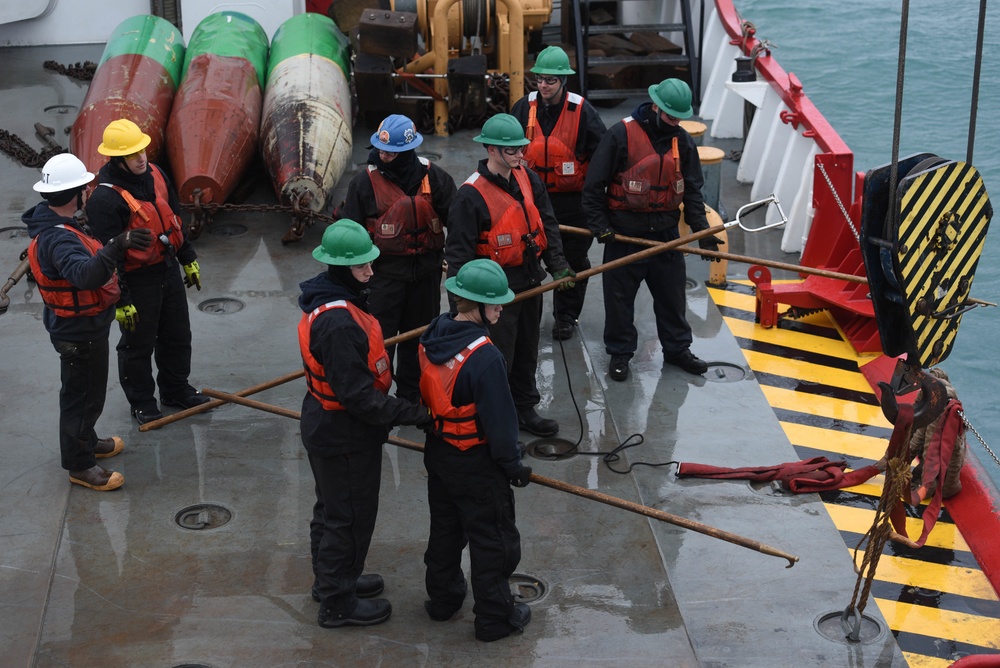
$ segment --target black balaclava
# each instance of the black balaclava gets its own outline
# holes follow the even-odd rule
[[[350,266],[340,265],[329,265],[327,271],[332,280],[348,289],[355,296],[352,301],[360,300],[362,304],[367,301],[368,293],[368,285],[357,280],[354,276]]]
[[[424,178],[424,171],[415,150],[404,151],[397,154],[396,158],[387,163],[382,161],[377,150],[373,150],[373,158],[372,163],[391,180],[398,184],[404,192],[408,192]]]
[[[83,186],[72,189],[49,193],[40,193],[44,200],[51,206],[63,206],[70,203],[75,198],[77,198],[79,209],[82,204],[82,198]]]

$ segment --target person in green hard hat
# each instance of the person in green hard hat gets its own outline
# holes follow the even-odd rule
[[[616,233],[662,243],[677,239],[681,203],[686,221],[694,232],[708,228],[702,189],[704,181],[696,143],[679,122],[693,115],[691,89],[685,81],[670,78],[648,88],[651,100],[638,105],[629,117],[613,125],[603,137],[591,161],[582,196],[589,229],[604,247],[604,264],[645,248],[615,241]],[[609,376],[613,381],[625,381],[629,374],[629,362],[638,347],[638,336],[634,321],[634,300],[643,281],[652,295],[656,326],[665,364],[677,366],[689,373],[700,375],[707,371],[707,364],[691,352],[692,330],[686,319],[686,273],[684,257],[681,251],[669,251],[605,272],[602,276],[605,310],[604,343],[610,357]],[[720,240],[711,235],[698,240],[701,249],[717,250]]]
[[[525,150],[525,162],[545,183],[556,216],[560,225],[587,228],[581,201],[581,193],[590,159],[606,130],[606,126],[593,106],[581,96],[566,89],[567,77],[575,73],[564,50],[557,46],[548,46],[540,52],[530,71],[535,74],[537,89],[515,103],[510,113],[520,122],[530,143]],[[575,288],[554,292],[552,337],[559,341],[571,338],[583,308],[587,284],[587,279],[576,282]],[[577,273],[591,268],[588,254],[594,238],[588,235],[566,234],[561,236],[564,253],[569,266]]]
[[[362,574],[377,516],[381,475],[382,448],[392,426],[401,424],[427,427],[432,423],[427,410],[418,404],[387,395],[392,379],[380,324],[367,310],[367,285],[373,274],[371,262],[380,255],[364,226],[343,218],[328,227],[312,257],[328,266],[324,272],[300,284],[299,304],[302,314],[297,332],[308,392],[303,398],[300,426],[301,436],[315,480],[316,500],[310,525],[310,536],[314,582],[311,596],[320,603],[317,621],[323,627],[364,626],[382,623],[391,615],[391,605],[387,599],[373,599],[384,589],[381,575]]]
[[[492,259],[503,268],[510,287],[516,294],[540,285],[545,276],[542,262],[555,280],[576,277],[564,257],[556,219],[544,184],[538,176],[522,164],[524,148],[529,143],[519,122],[509,114],[501,113],[489,118],[474,141],[484,144],[488,157],[479,161],[477,170],[460,186],[449,210],[449,231],[444,252],[449,277],[457,275],[464,264],[477,258]],[[558,422],[538,415],[535,407],[541,401],[536,382],[542,294],[513,302],[507,309],[506,317],[489,327],[491,337],[507,361],[509,383],[521,428],[537,436],[551,436],[558,432]],[[566,280],[557,289],[570,289],[574,283]]]
[[[426,467],[430,518],[430,534],[424,558],[426,569],[425,582],[429,599],[424,606],[432,621],[448,621],[462,607],[468,587],[461,565],[464,547],[469,544],[476,638],[487,642],[501,639],[530,622],[530,607],[513,600],[508,581],[521,559],[520,536],[515,524],[514,498],[509,486],[526,487],[533,471],[521,462],[514,402],[507,384],[504,355],[489,341],[490,326],[496,325],[505,306],[514,298],[503,269],[490,259],[473,259],[445,282],[457,309],[435,318],[420,338],[421,394],[435,421],[427,432],[424,461]]]

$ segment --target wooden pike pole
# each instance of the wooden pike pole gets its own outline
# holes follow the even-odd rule
[[[673,514],[551,478],[532,473],[530,477],[531,482],[540,485],[579,496],[694,531],[718,539],[722,540],[768,555],[786,559],[790,569],[800,558],[760,542]],[[201,393],[219,400],[235,403],[278,415],[300,420],[300,412],[246,398],[242,396],[205,388]],[[422,453],[425,449],[421,444],[396,437],[388,437],[387,442],[396,446]]]
[[[586,278],[678,247],[688,242],[725,230],[727,225],[718,225],[671,241],[662,243],[650,242],[652,246],[641,251],[598,266],[579,273],[576,277],[569,277],[544,284],[517,294],[513,301],[517,301],[552,290],[562,283]],[[204,412],[225,404],[229,400],[217,399],[196,407],[182,410],[178,412],[139,426],[141,432],[152,430],[196,414]],[[296,371],[255,386],[237,392],[230,396],[246,397],[297,379],[304,376],[304,369]],[[386,339],[384,343],[387,347],[419,336],[427,327],[422,326]]]
[[[707,250],[695,247],[683,246],[677,250],[703,256],[748,264],[754,264],[784,270],[860,284],[868,284],[867,277],[798,265],[731,253]],[[655,247],[658,242],[646,239],[615,234],[616,240],[625,243],[651,247]],[[588,229],[559,225],[560,232],[588,236],[592,236],[592,232]],[[997,307],[995,303],[969,297],[968,302],[984,306]]]

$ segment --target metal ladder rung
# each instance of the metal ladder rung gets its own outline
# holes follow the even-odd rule
[[[668,54],[649,54],[642,56],[599,56],[588,57],[587,62],[588,68],[603,65],[643,65],[656,64],[680,66],[688,65],[690,60],[686,55]]]
[[[592,100],[598,100],[621,99],[632,97],[640,96],[648,98],[648,89],[644,88],[634,89],[595,89],[591,88],[588,93],[587,99]]]
[[[586,29],[588,36],[604,34],[645,33],[674,32],[685,32],[687,27],[682,23],[665,23],[663,24],[638,24],[616,25],[605,25],[587,26]]]

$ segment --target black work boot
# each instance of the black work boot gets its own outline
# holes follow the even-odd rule
[[[691,374],[698,375],[702,375],[707,371],[708,367],[707,363],[697,357],[688,349],[671,356],[664,356],[664,363],[676,366]]]
[[[559,430],[559,424],[554,420],[539,416],[533,407],[518,410],[519,427],[537,436],[546,437],[555,435]]]
[[[512,611],[505,624],[495,628],[485,629],[476,629],[475,635],[478,640],[485,642],[492,642],[507,637],[514,631],[522,631],[530,621],[531,617],[531,609],[527,604],[521,603],[515,603]]]
[[[345,626],[368,626],[380,624],[389,619],[392,610],[390,602],[386,599],[361,599],[351,613],[337,613],[330,609],[320,606],[317,619],[319,626],[326,628],[335,628]]]
[[[612,380],[620,382],[624,381],[628,378],[629,372],[629,364],[630,356],[622,355],[612,355],[609,366],[609,375]]]

